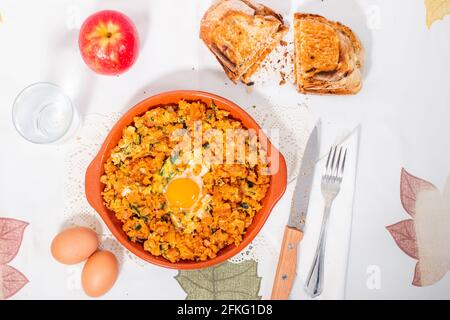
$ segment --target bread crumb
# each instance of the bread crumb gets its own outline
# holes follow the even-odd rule
[[[254,88],[253,86],[247,85],[246,87],[246,91],[249,95],[250,94],[253,92]]]
[[[281,79],[279,83],[280,86],[285,84],[286,82],[286,73],[282,71],[279,72]],[[284,66],[281,67],[284,68]]]

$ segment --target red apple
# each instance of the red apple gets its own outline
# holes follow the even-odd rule
[[[98,73],[108,75],[116,75],[125,72],[133,65],[137,58],[139,47],[139,40],[137,30],[133,22],[125,15],[119,12],[110,10],[105,10],[96,13],[88,17],[82,26],[79,35],[79,47],[84,61],[91,69]]]

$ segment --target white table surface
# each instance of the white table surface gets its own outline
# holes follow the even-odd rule
[[[400,169],[404,167],[441,188],[450,172],[450,85],[449,81],[450,59],[450,17],[435,23],[429,31],[425,23],[425,8],[422,0],[383,1],[379,0],[277,1],[263,1],[287,16],[297,10],[321,13],[350,26],[360,37],[367,51],[367,65],[363,90],[354,97],[306,97],[297,93],[291,85],[274,88],[258,88],[250,96],[243,86],[234,87],[224,78],[216,61],[198,39],[198,23],[210,1],[143,0],[102,2],[66,0],[1,0],[0,11],[4,21],[0,26],[0,136],[2,147],[0,159],[0,216],[32,221],[25,234],[21,250],[11,264],[21,269],[40,291],[24,288],[14,298],[85,298],[78,283],[80,267],[63,268],[51,260],[48,245],[62,223],[64,162],[58,147],[29,144],[17,134],[11,121],[11,105],[18,92],[30,83],[48,81],[58,84],[69,94],[81,115],[125,110],[138,101],[154,93],[174,89],[201,89],[214,92],[230,98],[239,104],[250,104],[255,97],[269,104],[295,105],[304,101],[315,118],[321,117],[324,126],[347,128],[361,127],[360,148],[346,298],[450,298],[450,274],[432,287],[420,288],[411,286],[415,261],[402,254],[384,227],[406,218],[399,197]],[[80,24],[91,12],[107,8],[118,9],[128,14],[137,24],[142,40],[140,56],[133,68],[119,77],[107,77],[93,74],[82,61],[77,46],[77,37]],[[173,277],[177,273],[152,266],[138,268],[132,264],[124,264],[121,271],[134,277],[120,277],[114,289],[105,298],[183,299],[185,295]],[[276,225],[287,217],[292,188],[292,186],[275,209],[268,223]],[[198,88],[198,75],[229,83],[218,90],[214,84]],[[373,290],[366,282],[373,267],[379,271],[381,287]],[[166,279],[164,288],[156,288],[155,278]],[[268,280],[261,286],[271,286]]]

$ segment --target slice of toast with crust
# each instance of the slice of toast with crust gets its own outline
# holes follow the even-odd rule
[[[282,39],[288,29],[285,25],[281,16],[269,8],[259,4],[256,4],[248,0],[220,0],[208,9],[201,22],[200,33],[200,37],[214,54],[222,66],[228,77],[235,83],[240,80],[248,84],[252,75],[258,70],[260,64]]]
[[[312,14],[295,13],[294,18],[294,37],[295,57],[294,61],[295,71],[295,80],[299,91],[306,94],[334,94],[338,95],[355,94],[360,91],[362,84],[362,69],[364,62],[364,50],[362,44],[352,30],[345,26],[337,22],[332,22],[321,16]]]

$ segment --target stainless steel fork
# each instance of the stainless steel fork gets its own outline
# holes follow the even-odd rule
[[[342,147],[334,146],[330,149],[322,178],[321,185],[321,189],[325,202],[325,206],[321,229],[319,239],[319,243],[316,251],[311,269],[306,280],[305,287],[306,292],[312,297],[317,297],[322,293],[324,264],[327,228],[331,207],[334,200],[339,193],[343,175],[347,153],[347,149]]]

